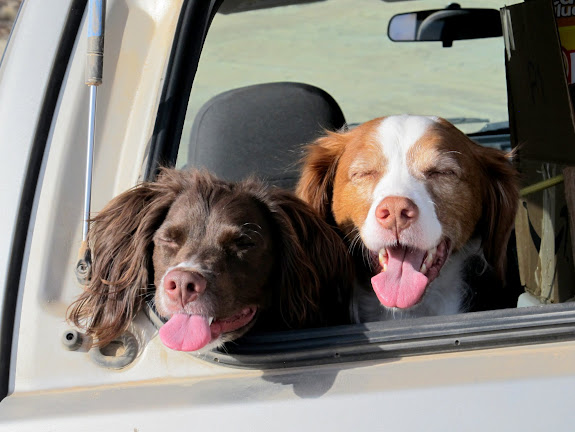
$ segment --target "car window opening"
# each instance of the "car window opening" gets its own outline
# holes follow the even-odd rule
[[[314,2],[274,8],[231,13],[234,2],[223,1],[221,12],[215,16],[205,42],[189,100],[176,162],[177,168],[204,167],[216,175],[231,181],[240,180],[253,173],[273,185],[293,190],[299,178],[302,144],[310,143],[326,130],[335,131],[354,128],[370,119],[384,115],[415,111],[445,118],[480,145],[506,151],[511,151],[502,37],[455,42],[448,50],[433,42],[408,44],[391,42],[384,31],[392,16],[417,9],[407,2],[383,3],[378,10],[367,0],[340,0],[328,2]],[[466,276],[476,313],[363,323],[346,326],[274,332],[249,333],[241,339],[227,344],[208,355],[213,361],[241,367],[274,367],[311,362],[337,362],[346,359],[361,359],[473,349],[526,343],[533,340],[554,341],[572,337],[573,307],[567,302],[542,308],[516,307],[538,305],[524,289],[519,273],[516,234],[514,229],[507,248],[506,290],[498,290],[490,273],[482,271],[483,262],[472,263]],[[444,3],[429,0],[421,9],[443,9]],[[149,307],[150,318],[160,327],[162,319]],[[480,7],[502,8],[505,4],[494,0]],[[373,14],[367,21],[361,10],[368,10]]]

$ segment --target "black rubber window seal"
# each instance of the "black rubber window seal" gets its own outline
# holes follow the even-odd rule
[[[210,24],[216,12],[223,0],[184,0],[181,13],[178,21],[158,110],[153,135],[150,142],[148,159],[144,175],[144,180],[153,181],[156,177],[161,166],[174,166],[176,161],[190,93],[197,69],[203,44]]]
[[[454,315],[360,324],[322,329],[317,329],[249,335],[237,343],[229,343],[224,347],[204,355],[211,361],[235,367],[269,369],[379,359],[395,359],[407,356],[442,353],[567,341],[575,339],[575,304],[565,303],[556,305],[547,305],[525,308],[476,312]]]

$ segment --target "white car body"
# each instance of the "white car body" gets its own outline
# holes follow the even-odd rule
[[[228,429],[241,431],[458,430],[476,431],[495,430],[573,430],[575,423],[575,326],[567,322],[558,330],[561,337],[494,346],[407,355],[379,356],[267,368],[234,367],[165,348],[158,339],[156,327],[142,314],[132,329],[145,344],[134,363],[121,370],[105,369],[92,362],[87,350],[69,351],[61,345],[62,334],[72,327],[65,321],[65,310],[81,289],[74,274],[81,238],[89,90],[84,83],[86,16],[82,20],[52,113],[47,105],[55,84],[50,78],[59,52],[61,35],[74,0],[25,0],[0,67],[0,151],[2,155],[0,231],[0,302],[4,310],[12,302],[16,302],[12,336],[2,333],[2,349],[10,352],[5,368],[7,395],[0,403],[0,431],[134,431]],[[98,91],[97,133],[91,209],[97,211],[111,198],[142,179],[175,32],[183,0],[108,0],[104,84]],[[7,314],[3,311],[2,331],[7,330]],[[33,172],[33,163],[39,164],[37,179]],[[29,223],[23,215],[30,209]]]

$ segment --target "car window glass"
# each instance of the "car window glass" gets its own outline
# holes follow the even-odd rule
[[[394,14],[425,9],[441,9],[446,6],[444,1],[393,2],[366,0],[330,0],[304,4],[215,16],[205,43],[190,98],[177,163],[181,168],[186,162],[191,126],[198,111],[207,100],[224,91],[258,83],[281,81],[296,81],[314,85],[323,89],[333,96],[342,109],[348,123],[357,124],[382,115],[405,113],[438,115],[449,119],[465,132],[477,132],[487,124],[507,121],[507,106],[503,39],[499,37],[477,40],[455,41],[451,48],[443,48],[440,42],[399,43],[390,41],[387,35],[388,22]],[[499,0],[491,0],[465,6],[500,9],[505,3]]]

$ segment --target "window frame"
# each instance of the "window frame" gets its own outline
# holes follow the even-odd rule
[[[200,355],[201,359],[221,365],[243,368],[269,369],[392,358],[417,355],[467,351],[539,344],[575,340],[575,303],[561,304],[465,313],[456,315],[368,323],[326,328],[248,334],[239,340]],[[188,102],[203,46],[210,24],[223,0],[185,0],[180,15],[160,102],[145,173],[145,180],[154,181],[160,166],[175,165]],[[155,312],[153,301],[149,299],[145,313],[158,329],[164,322]],[[487,143],[504,140],[508,135],[499,133],[495,136],[479,138]]]
[[[0,402],[6,397],[10,390],[11,371],[15,364],[14,341],[19,336],[14,334],[15,327],[17,330],[19,291],[23,278],[22,269],[30,236],[31,223],[33,223],[33,203],[38,192],[39,179],[41,175],[42,163],[46,153],[49,136],[56,111],[62,87],[65,83],[66,74],[88,0],[72,0],[67,7],[67,14],[62,28],[57,30],[61,34],[53,53],[53,62],[45,85],[46,91],[42,97],[37,117],[31,119],[35,127],[29,157],[23,179],[21,197],[19,202],[13,237],[11,242],[4,289],[0,296]],[[21,10],[26,6],[23,1],[12,26],[16,27]],[[4,59],[5,53],[1,53],[0,64]]]
[[[223,0],[184,0],[175,33],[170,59],[168,63],[152,138],[150,144],[150,151],[144,173],[144,180],[154,181],[161,166],[175,166],[180,141],[186,115],[187,106],[198,65],[203,45],[210,25]]]

